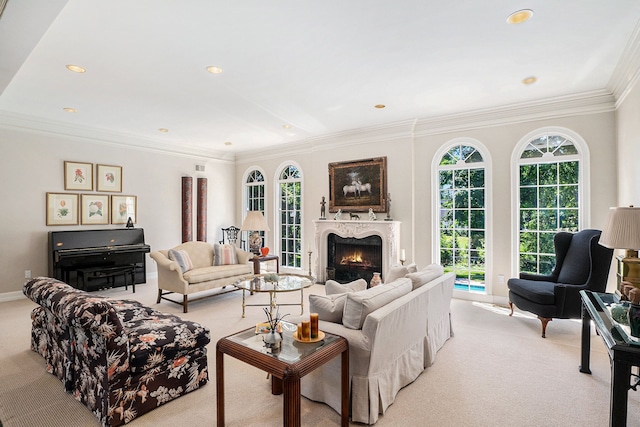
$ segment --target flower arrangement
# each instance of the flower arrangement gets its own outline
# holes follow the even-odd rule
[[[270,332],[266,334],[263,338],[264,345],[267,349],[267,351],[273,354],[279,352],[281,345],[282,339],[281,335],[277,331],[278,323],[289,314],[286,314],[281,317],[279,315],[279,308],[278,308],[275,316],[272,315],[270,311],[266,308],[263,309],[267,316]]]
[[[279,314],[279,306],[274,317],[267,308],[263,308],[264,311],[267,317],[267,322],[269,325],[268,327],[271,332],[277,332],[277,329],[278,325],[282,319],[283,319],[290,314],[286,314],[280,317]]]

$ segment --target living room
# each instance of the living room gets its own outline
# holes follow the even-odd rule
[[[0,283],[0,302],[21,300],[26,270],[33,276],[48,275],[47,235],[49,231],[115,228],[120,226],[79,225],[58,227],[46,226],[46,192],[64,193],[64,161],[122,166],[122,194],[137,196],[136,227],[143,228],[146,242],[153,250],[172,248],[181,242],[182,217],[181,204],[181,179],[185,176],[208,178],[206,241],[213,243],[222,239],[220,228],[243,223],[245,208],[244,183],[250,170],[260,170],[265,178],[266,200],[265,218],[271,229],[265,236],[265,244],[278,254],[278,209],[276,183],[283,166],[296,165],[302,174],[302,264],[300,269],[282,268],[284,272],[305,272],[316,267],[318,260],[313,221],[319,218],[322,198],[330,199],[328,164],[386,156],[387,189],[391,199],[390,217],[401,222],[400,247],[405,250],[407,261],[424,266],[438,258],[435,252],[434,169],[441,149],[454,143],[471,143],[485,148],[487,177],[487,255],[486,294],[456,291],[456,298],[506,306],[508,291],[505,280],[517,274],[514,264],[514,160],[529,137],[556,132],[576,136],[586,149],[585,166],[586,207],[581,228],[603,228],[609,207],[640,204],[640,176],[637,171],[640,154],[640,63],[640,34],[636,26],[608,86],[584,93],[554,96],[525,103],[505,104],[491,108],[433,117],[420,116],[390,121],[381,119],[377,125],[320,135],[281,145],[213,156],[185,149],[166,149],[161,142],[65,122],[55,122],[13,112],[3,103],[0,118],[0,143],[2,147],[2,199],[9,202],[3,211],[1,251],[4,275]],[[155,263],[147,258],[147,276],[151,284],[156,276]],[[615,288],[615,266],[611,272],[609,291]],[[216,298],[198,304],[216,304]],[[379,213],[377,221],[382,221],[387,213]],[[311,258],[306,257],[307,247],[313,251]],[[333,213],[327,212],[327,221],[332,221]]]

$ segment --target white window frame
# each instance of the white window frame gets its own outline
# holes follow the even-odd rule
[[[247,191],[249,186],[250,187],[261,185],[263,186],[264,202],[264,209],[262,212],[265,218],[265,220],[269,225],[269,219],[267,215],[268,211],[267,182],[267,176],[264,170],[258,166],[251,166],[245,170],[242,180],[243,184],[242,197],[242,219],[241,223],[243,223],[249,210],[248,201],[248,196]],[[263,178],[262,184],[247,183],[250,174],[255,171],[260,172]],[[245,249],[248,249],[248,238],[251,231],[244,231],[242,239],[246,242],[247,246]],[[263,240],[265,240],[265,232],[259,232],[263,236]],[[267,245],[266,240],[263,245]]]
[[[276,171],[274,179],[274,190],[275,198],[274,202],[275,230],[271,231],[274,233],[274,247],[280,257],[280,264],[283,268],[295,270],[302,270],[305,264],[304,251],[304,208],[304,173],[300,165],[294,161],[287,161],[280,164]],[[281,214],[280,203],[281,199],[280,186],[281,182],[296,182],[300,182],[300,267],[290,267],[285,264],[285,260],[282,253],[281,241],[282,237],[281,232],[282,225],[281,220]],[[281,181],[280,177],[285,168],[291,166],[296,167],[301,176],[295,180],[285,181]]]
[[[584,139],[577,133],[568,128],[560,127],[544,127],[532,131],[522,137],[512,152],[511,161],[511,186],[512,190],[511,219],[512,226],[511,241],[512,256],[511,265],[511,277],[519,277],[519,235],[520,225],[519,221],[520,181],[520,165],[525,164],[556,163],[560,161],[578,160],[579,164],[578,187],[579,207],[578,211],[579,229],[585,229],[590,227],[590,170],[589,149]],[[579,154],[544,158],[536,158],[520,159],[529,142],[548,135],[557,135],[572,141]]]
[[[434,263],[440,264],[440,202],[439,171],[445,169],[456,169],[455,165],[450,167],[444,168],[440,166],[440,162],[443,156],[452,148],[456,146],[463,145],[472,147],[480,153],[483,159],[484,174],[485,178],[485,284],[485,295],[491,295],[493,287],[493,237],[492,226],[493,222],[492,169],[492,163],[489,151],[484,144],[475,139],[464,137],[460,137],[448,141],[440,147],[433,157],[431,167],[432,175],[431,179],[432,185],[432,230],[434,230],[432,241],[432,258]],[[458,290],[454,290],[454,296],[465,298],[470,295],[481,295],[484,293]]]

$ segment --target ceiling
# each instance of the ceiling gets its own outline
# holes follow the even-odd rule
[[[352,130],[416,119],[439,117],[555,98],[605,91],[615,95],[615,81],[622,79],[620,64],[639,37],[640,1],[634,0],[484,0],[397,0],[180,0],[9,0],[0,21],[0,114],[2,122],[117,140],[169,150],[221,158]],[[505,22],[510,13],[528,8],[535,12],[531,20],[514,26]],[[86,68],[86,73],[72,73],[64,67],[70,63]],[[207,73],[207,66],[222,67],[222,74]],[[527,86],[521,80],[533,75],[538,80]]]

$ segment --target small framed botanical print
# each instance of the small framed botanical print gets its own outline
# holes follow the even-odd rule
[[[65,161],[64,164],[64,184],[65,190],[72,190],[93,191],[93,163],[89,163]]]
[[[97,191],[102,192],[122,192],[122,167],[120,166],[106,165],[98,164],[96,168]]]
[[[109,206],[109,195],[93,194],[81,194],[81,224],[85,225],[90,224],[109,224],[109,215],[110,211]]]
[[[111,202],[112,209],[111,216],[111,224],[126,224],[130,217],[133,223],[137,223],[137,196],[125,195],[111,195]]]
[[[69,225],[77,225],[79,216],[78,194],[68,193],[54,193],[46,192],[46,226]]]

